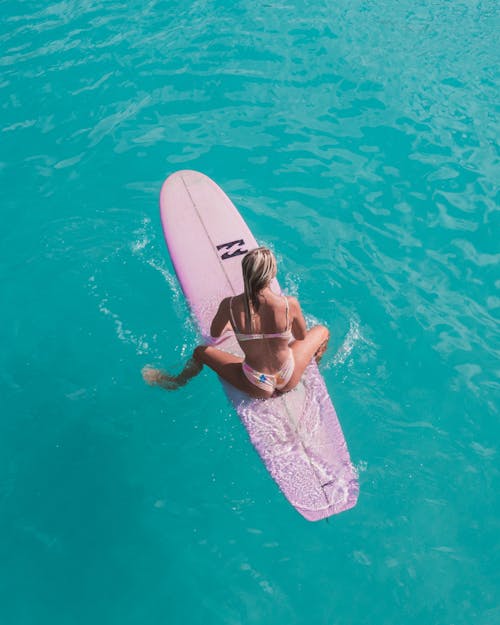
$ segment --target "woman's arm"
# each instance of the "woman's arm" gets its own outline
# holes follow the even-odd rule
[[[224,298],[220,304],[217,312],[212,321],[210,331],[211,336],[215,338],[220,337],[229,322],[229,298]]]
[[[290,314],[292,319],[292,324],[291,328],[293,337],[297,340],[305,340],[307,333],[307,328],[305,320],[299,303],[297,299],[293,297],[288,297]]]

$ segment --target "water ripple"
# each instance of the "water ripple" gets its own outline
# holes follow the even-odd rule
[[[117,562],[109,552],[99,566],[111,580],[119,574],[121,602],[105,602],[96,563],[71,542],[71,531],[26,504],[17,522],[21,539],[44,548],[43,537],[63,546],[56,557],[82,563],[84,598],[61,580],[52,596],[50,561],[29,574],[40,583],[31,602],[43,616],[51,599],[69,623],[75,606],[86,619],[161,621],[145,608],[168,598],[163,610],[183,621],[260,622],[264,614],[276,623],[294,621],[385,622],[428,623],[492,623],[497,615],[494,548],[498,534],[498,393],[499,324],[498,227],[500,197],[498,3],[494,0],[351,1],[309,3],[134,2],[61,1],[50,3],[2,3],[0,45],[2,250],[2,378],[14,425],[0,441],[14,450],[4,510],[15,510],[18,457],[60,435],[60,422],[81,419],[100,432],[103,411],[129,425],[138,449],[129,449],[130,482],[140,486],[160,522],[141,516],[116,545]],[[323,370],[360,473],[361,499],[349,518],[312,530],[294,524],[226,407],[223,420],[215,427],[222,395],[210,374],[203,374],[181,395],[142,395],[139,372],[145,358],[177,368],[198,339],[168,259],[156,213],[158,191],[165,176],[181,166],[204,171],[221,184],[241,210],[257,237],[277,251],[283,285],[300,298],[310,323],[326,322],[332,335]],[[165,564],[137,582],[126,554],[148,572],[153,556],[129,551],[142,521],[151,540],[170,546],[164,559],[182,574],[165,578]],[[35,561],[18,550],[7,558],[6,597],[16,597]],[[12,604],[6,621],[30,620]],[[214,556],[229,586],[212,576]],[[158,437],[141,442],[141,432],[157,426]],[[183,601],[182,594],[206,597],[199,605]],[[219,430],[235,429],[228,447]],[[44,437],[33,429],[43,413]],[[59,601],[68,594],[72,609]],[[109,447],[124,443],[118,434]]]

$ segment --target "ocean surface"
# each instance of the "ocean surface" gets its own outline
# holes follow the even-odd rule
[[[0,624],[5,625],[494,625],[500,624],[499,333],[499,179],[500,8],[496,0],[349,0],[305,2],[129,1],[0,1],[0,246]],[[226,190],[259,240],[277,251],[282,286],[299,298],[309,321],[327,323],[333,335],[322,368],[360,478],[360,496],[356,508],[321,523],[308,523],[287,503],[263,466],[214,374],[207,370],[178,393],[147,387],[139,374],[146,363],[177,372],[199,340],[164,245],[158,213],[158,194],[166,175],[183,168],[202,170]]]

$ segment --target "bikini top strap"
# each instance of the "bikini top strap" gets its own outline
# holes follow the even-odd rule
[[[232,308],[232,304],[234,297],[231,297],[230,299],[229,306],[230,316],[233,327],[235,332],[238,332],[238,329],[236,324],[235,321]]]

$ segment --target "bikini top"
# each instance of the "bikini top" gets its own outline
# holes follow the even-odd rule
[[[255,334],[241,333],[237,332],[237,326],[234,319],[232,308],[232,302],[234,298],[230,298],[230,312],[231,320],[235,333],[236,338],[240,341],[246,341],[260,339],[268,339],[279,338],[289,340],[293,338],[291,330],[291,324],[289,327],[289,306],[287,298],[284,297],[286,308],[286,328],[284,331],[275,333],[263,333]]]

